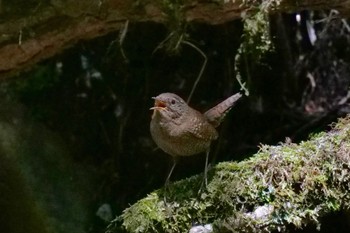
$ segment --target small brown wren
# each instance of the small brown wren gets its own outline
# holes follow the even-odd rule
[[[153,139],[159,148],[173,157],[173,165],[166,179],[165,186],[167,186],[172,173],[177,163],[177,157],[182,156],[191,156],[202,152],[206,152],[206,158],[204,174],[204,184],[207,185],[207,170],[208,158],[211,142],[218,138],[218,131],[214,128],[218,127],[223,120],[228,111],[232,108],[236,101],[243,96],[239,93],[233,95],[207,111],[203,114],[189,106],[182,98],[175,94],[171,93],[164,93],[152,98],[155,100],[154,107],[150,108],[153,112],[152,119],[150,125],[150,131]]]

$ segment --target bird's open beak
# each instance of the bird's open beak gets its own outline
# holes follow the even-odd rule
[[[157,97],[153,97],[151,98],[155,100],[154,107],[150,108],[150,110],[161,110],[166,108],[166,106],[165,102],[161,101],[158,99],[155,98]]]
[[[151,98],[155,100],[154,105],[154,106],[150,108],[150,110],[154,110],[152,116],[152,120],[155,117],[156,113],[157,112],[161,110],[163,110],[167,107],[166,106],[165,102],[164,102],[160,100],[155,97],[153,97]]]

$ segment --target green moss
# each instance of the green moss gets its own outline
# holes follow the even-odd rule
[[[242,231],[260,232],[286,229],[287,224],[301,227],[311,223],[318,225],[320,217],[328,213],[349,207],[350,193],[350,136],[350,118],[340,120],[333,130],[327,133],[322,133],[312,136],[309,141],[302,142],[298,144],[291,143],[274,146],[262,146],[257,154],[249,159],[238,163],[234,162],[222,162],[210,170],[209,183],[206,191],[198,195],[199,186],[202,176],[195,176],[172,184],[167,195],[167,202],[163,202],[164,190],[157,190],[124,211],[120,218],[121,226],[129,232],[187,232],[193,222],[212,223],[218,231]],[[261,217],[260,209],[267,211]],[[112,227],[109,232],[114,232]]]
[[[188,36],[186,32],[187,30],[187,24],[185,16],[184,8],[184,4],[185,0],[158,0],[160,4],[166,18],[165,24],[169,31],[169,35],[165,39],[159,46],[159,48],[164,48],[170,53],[178,53],[181,47],[181,43],[186,40]]]
[[[164,213],[160,212],[159,210],[164,208],[164,202],[161,202],[157,194],[153,193],[141,200],[135,208],[131,208],[124,212],[124,215],[127,220],[123,224],[129,232],[144,232],[150,229],[155,231],[155,223],[164,221],[165,217]],[[142,217],[147,215],[147,218]]]

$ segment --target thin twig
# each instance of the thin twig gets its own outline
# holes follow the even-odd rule
[[[242,48],[243,50],[242,44],[241,46],[238,51],[238,52],[235,57],[235,69],[236,73],[235,77],[241,88],[239,89],[242,90],[243,90],[246,96],[249,96],[249,91],[246,86],[246,83],[244,82],[242,82],[241,74],[238,65],[239,67],[240,60],[243,53],[242,52]],[[249,71],[246,64],[247,73],[249,77]],[[247,63],[248,62],[244,63],[247,64]]]
[[[189,103],[195,90],[198,83],[203,73],[207,63],[207,56],[205,55],[203,51],[193,44],[191,42],[187,41],[182,41],[182,43],[188,45],[193,48],[203,56],[204,60],[203,64],[195,82],[193,86],[189,96],[187,100],[187,103]]]
[[[128,30],[129,20],[126,20],[126,21],[123,28],[120,32],[119,40],[120,50],[123,57],[126,62],[128,62],[128,58],[126,56],[124,52],[123,46],[122,46]]]
[[[174,32],[172,32],[161,42],[160,42],[158,46],[153,50],[152,55],[158,50],[162,48],[167,41],[174,35]]]

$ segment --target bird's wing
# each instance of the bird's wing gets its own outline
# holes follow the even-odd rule
[[[192,116],[187,122],[180,127],[183,128],[183,132],[186,133],[190,134],[195,137],[202,139],[209,140],[213,140],[217,139],[218,135],[217,131],[216,130],[207,120],[202,114],[195,110],[193,110],[193,114],[191,114]]]

